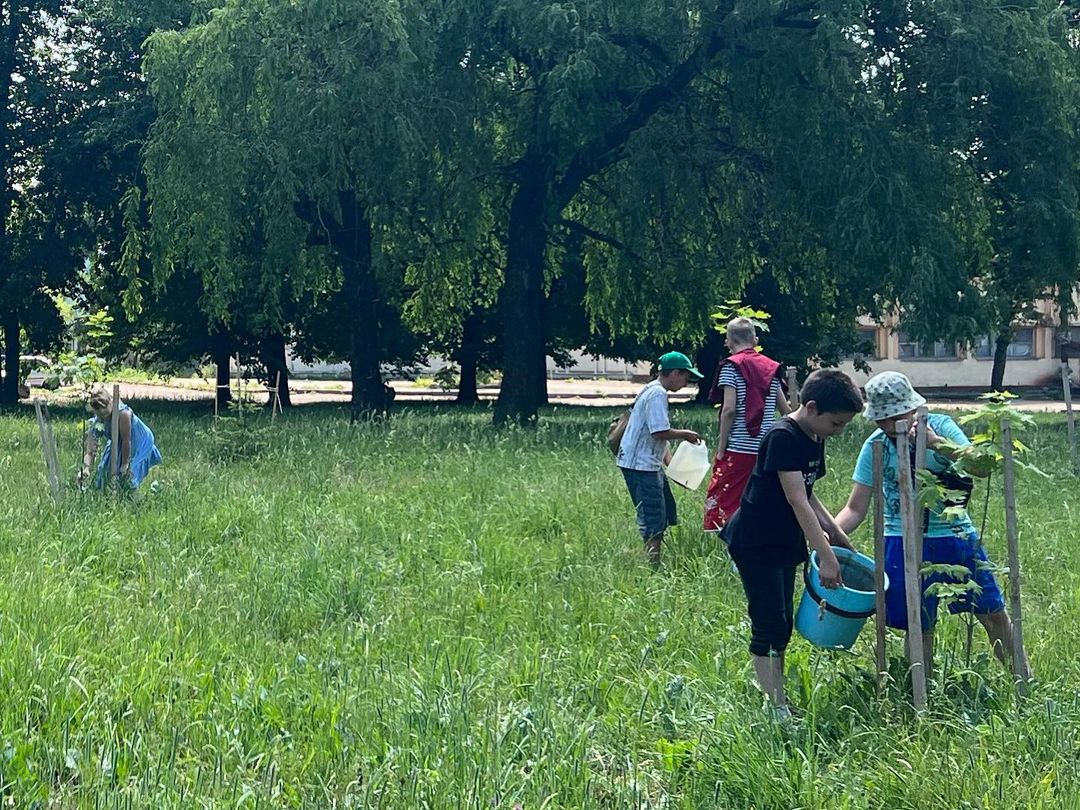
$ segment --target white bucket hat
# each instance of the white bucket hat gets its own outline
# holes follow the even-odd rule
[[[871,377],[865,384],[866,405],[864,414],[870,421],[878,421],[908,413],[926,404],[927,400],[915,391],[910,381],[904,374],[894,371],[886,371]]]

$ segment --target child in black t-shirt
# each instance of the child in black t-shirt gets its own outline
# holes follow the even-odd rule
[[[784,654],[793,630],[795,570],[808,559],[807,542],[818,552],[820,580],[827,589],[842,585],[839,564],[830,546],[837,545],[852,548],[850,541],[812,491],[815,481],[825,475],[824,439],[839,434],[864,405],[858,389],[847,375],[837,370],[826,369],[813,372],[802,386],[800,408],[778,422],[763,439],[755,467],[741,499],[740,507],[722,533],[744,585],[751,624],[750,650],[758,682],[780,717],[790,716],[784,689]]]

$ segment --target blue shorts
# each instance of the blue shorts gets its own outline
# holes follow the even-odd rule
[[[643,540],[663,534],[669,526],[677,525],[676,505],[666,476],[662,470],[652,471],[643,471],[620,468],[636,511],[638,528]]]
[[[997,612],[1004,608],[1003,596],[991,572],[985,568],[988,559],[976,532],[962,536],[928,537],[923,540],[923,564],[946,564],[966,567],[969,573],[961,578],[940,573],[934,573],[923,578],[922,626],[925,631],[936,625],[939,596],[925,594],[926,590],[935,583],[956,583],[972,581],[979,587],[952,598],[948,605],[950,613],[969,612],[982,615]],[[900,536],[885,536],[885,570],[889,579],[889,587],[886,593],[886,625],[903,631],[908,628],[905,591],[903,542]]]

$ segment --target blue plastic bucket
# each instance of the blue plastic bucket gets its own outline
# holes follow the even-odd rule
[[[834,589],[825,589],[820,582],[817,552],[812,553],[804,575],[805,589],[795,621],[797,631],[811,643],[818,647],[849,649],[853,645],[866,621],[875,611],[874,573],[875,567],[873,558],[839,547],[833,547],[839,563],[844,586]],[[887,574],[884,588],[889,586]]]

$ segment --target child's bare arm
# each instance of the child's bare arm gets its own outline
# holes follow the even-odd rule
[[[835,521],[845,533],[851,533],[864,521],[868,513],[871,496],[871,488],[863,484],[855,483],[846,504],[836,516]]]
[[[716,458],[720,458],[725,454],[731,431],[737,412],[737,393],[735,388],[731,386],[723,386],[723,403],[719,415],[719,435],[716,453]]]
[[[97,435],[91,430],[87,439],[86,449],[83,460],[84,466],[90,466],[96,457],[98,441]]]
[[[696,444],[701,441],[700,435],[696,432],[691,430],[676,429],[671,429],[654,432],[650,435],[656,440],[679,441],[687,441]]]
[[[119,472],[124,475],[127,471],[131,460],[132,444],[132,433],[133,421],[130,411],[121,411],[119,420],[120,446],[118,458],[119,460]]]
[[[846,532],[833,518],[831,514],[820,501],[815,493],[810,496],[811,505],[822,528],[828,536],[830,543],[835,546],[841,546],[850,550],[855,550],[848,537]]]
[[[785,416],[791,413],[793,409],[782,388],[781,389],[778,394],[777,403],[778,409],[781,415]]]
[[[958,461],[963,460],[963,469],[966,474],[980,478],[989,477],[993,464],[991,459],[981,459],[977,462],[965,458],[973,449],[969,443],[962,444],[936,433],[933,428],[927,425],[927,448],[950,461]],[[914,427],[911,438],[914,440]],[[963,435],[961,430],[959,435]],[[963,441],[967,441],[965,436]]]
[[[96,456],[98,440],[93,428],[89,428],[88,433],[87,440],[79,476],[80,483],[89,476],[90,470]]]
[[[819,574],[823,587],[834,588],[842,584],[839,564],[811,503],[807,496],[803,476],[800,471],[778,471],[779,479],[786,498],[793,509],[796,519],[808,542],[818,554]]]

